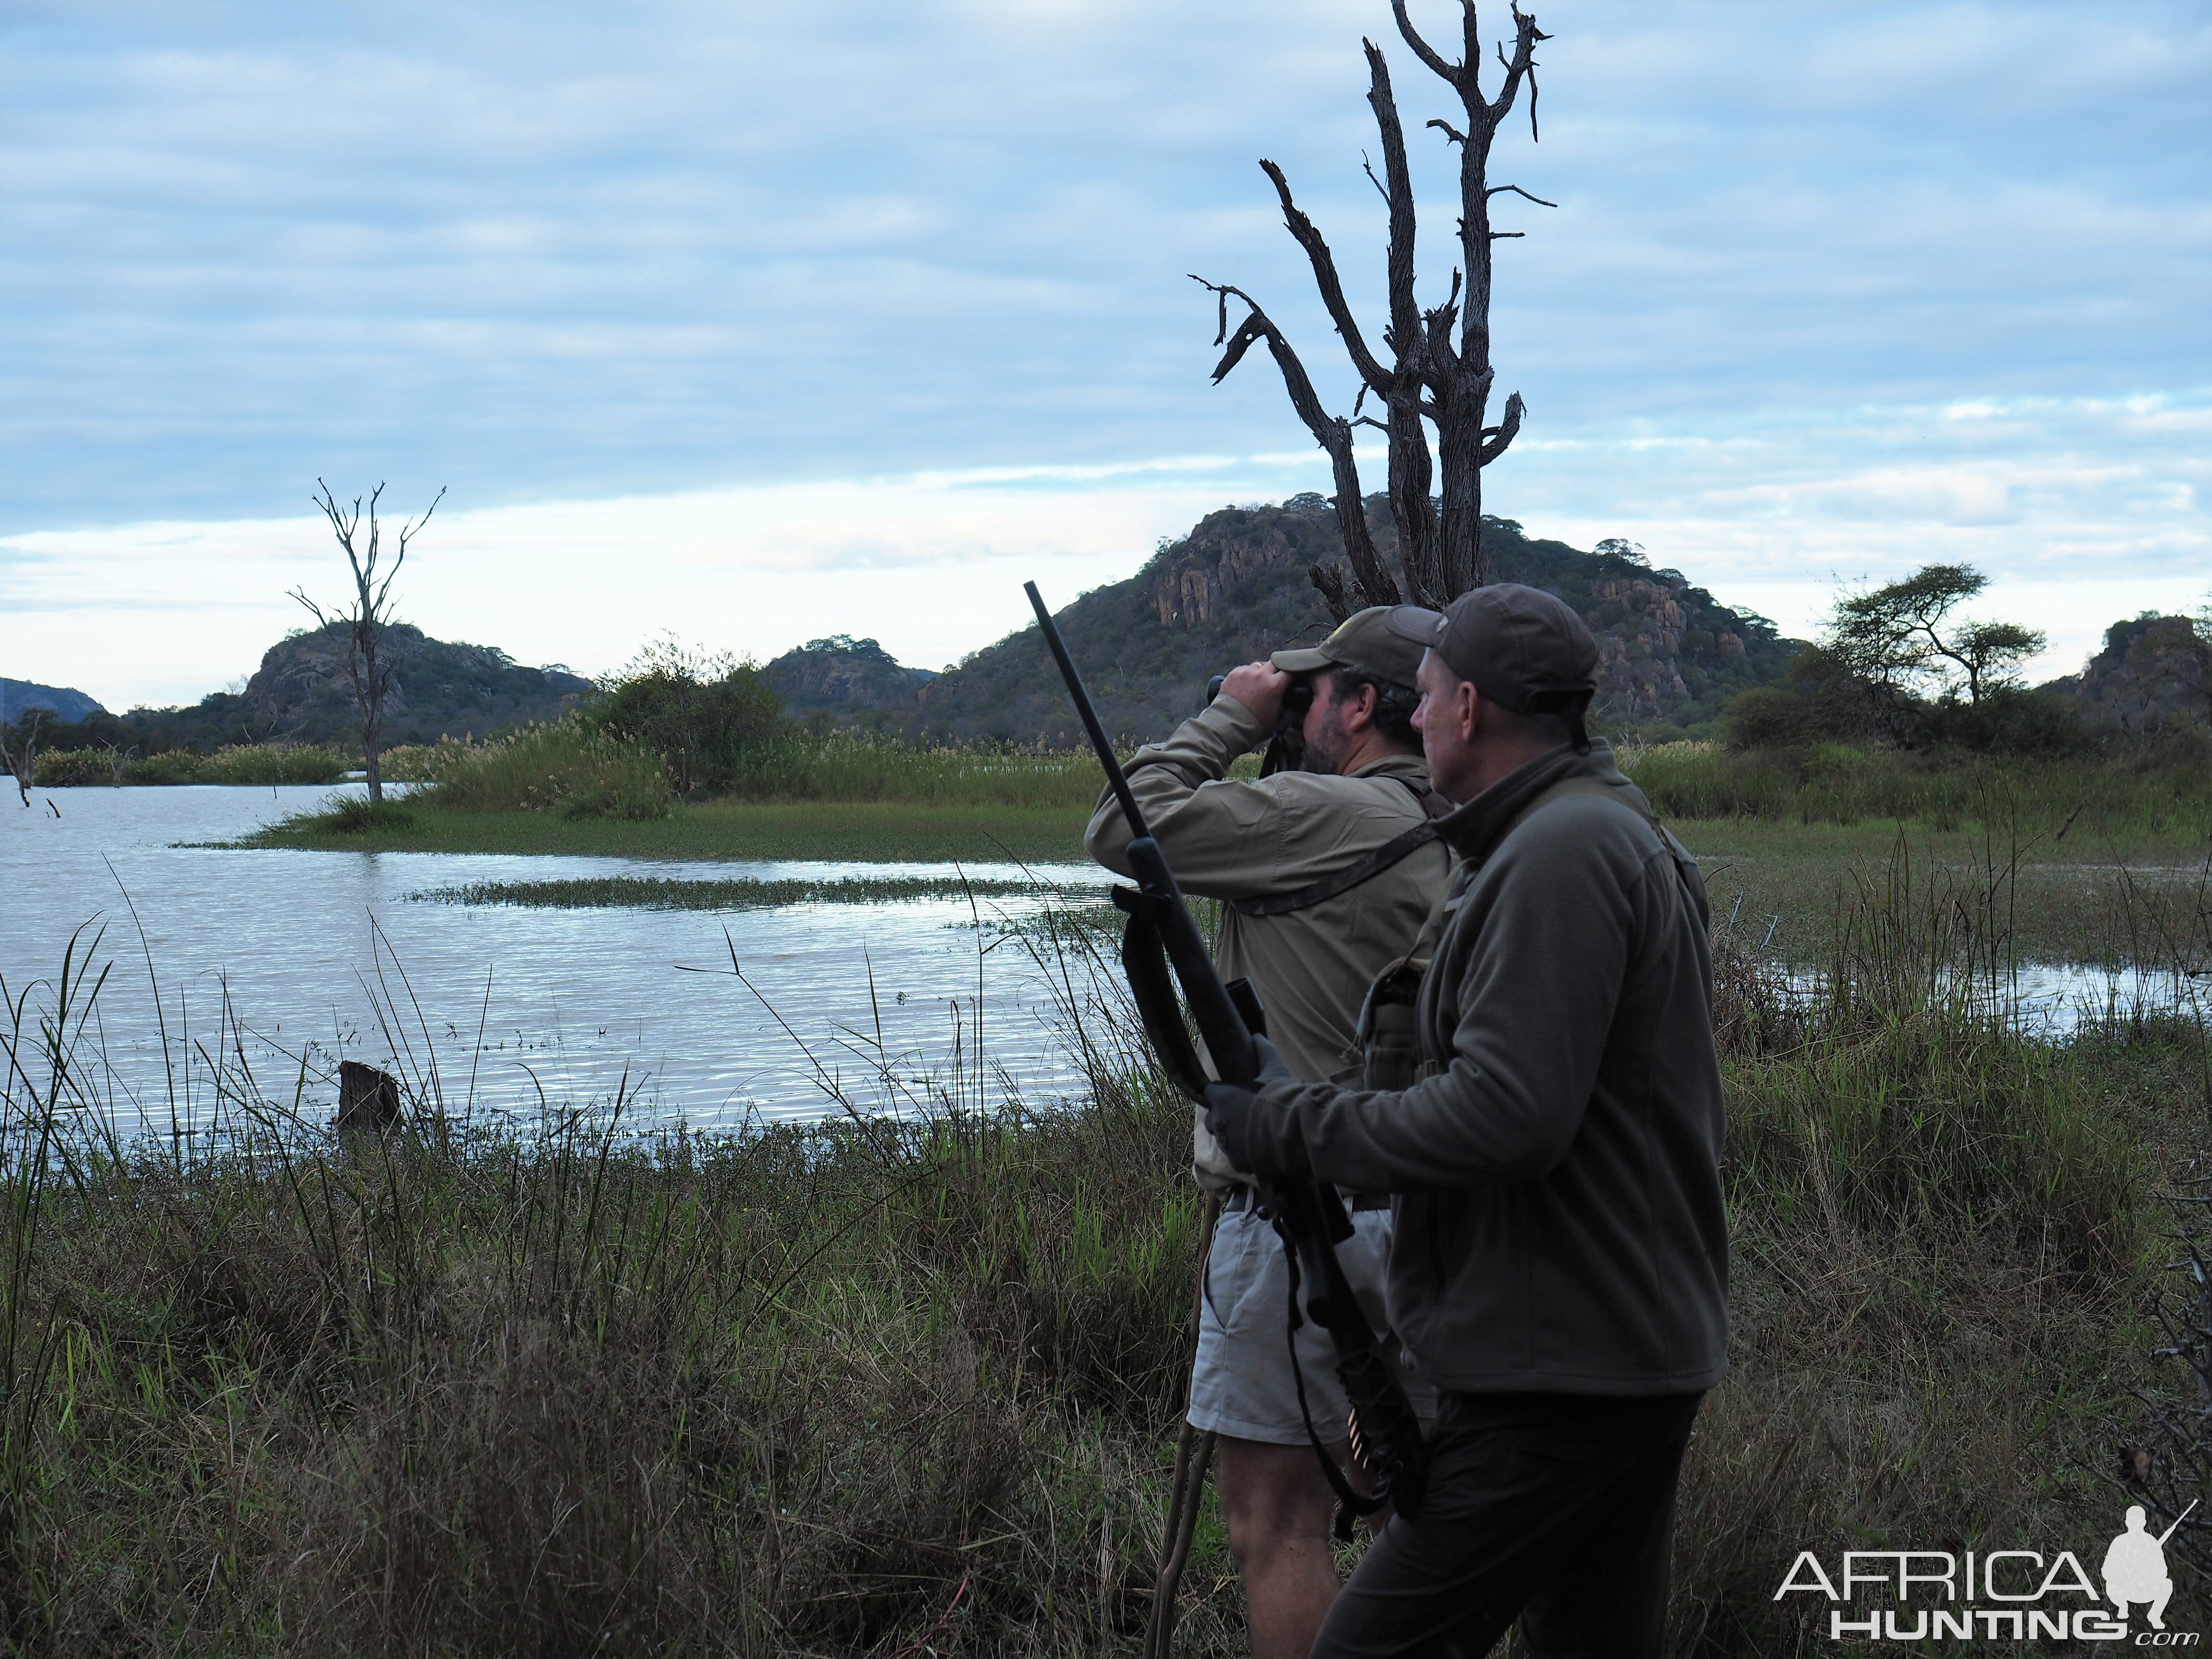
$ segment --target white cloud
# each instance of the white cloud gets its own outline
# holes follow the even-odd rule
[[[902,661],[935,668],[1014,629],[1028,614],[1019,584],[1035,579],[1056,605],[1137,569],[1158,542],[1231,499],[1277,498],[1327,477],[1317,452],[1287,465],[1218,458],[1169,458],[1111,469],[1018,468],[439,513],[416,542],[397,586],[401,614],[437,636],[497,645],[527,663],[562,662],[589,674],[615,667],[660,629],[764,660],[808,638],[837,632],[874,636]],[[321,520],[148,524],[114,530],[35,533],[0,542],[0,653],[14,677],[77,686],[113,708],[193,700],[250,667],[274,639],[305,619],[286,592],[336,593],[343,569]],[[421,506],[394,491],[386,498],[397,513]]]
[[[234,677],[286,622],[283,589],[320,569],[319,531],[295,516],[314,477],[455,486],[412,600],[433,630],[603,667],[661,625],[764,653],[817,631],[876,632],[909,661],[942,661],[1019,619],[1001,557],[1051,557],[1083,582],[1121,573],[1205,507],[1317,483],[1322,474],[1264,357],[1211,388],[1212,309],[1188,270],[1246,285],[1291,330],[1332,404],[1350,388],[1255,158],[1282,162],[1371,318],[1381,210],[1357,164],[1372,141],[1358,37],[1371,33],[1392,55],[1425,200],[1424,291],[1441,298],[1449,262],[1449,149],[1419,124],[1446,101],[1394,39],[1384,0],[948,0],[732,8],[716,1],[305,6],[24,0],[0,61],[14,97],[0,154],[0,672],[81,682],[105,698],[193,696]],[[1832,571],[1887,577],[1939,555],[2075,596],[2068,638],[2205,579],[2212,370],[2210,19],[2187,0],[2113,0],[2094,16],[2053,0],[1820,0],[1762,8],[1684,0],[1550,0],[1540,147],[1505,132],[1496,171],[1561,205],[1514,204],[1497,272],[1499,386],[1527,395],[1531,422],[1488,485],[1492,507],[1571,541],[1629,533],[1724,596],[1823,592]],[[1423,0],[1415,13],[1443,37],[1455,9]]]

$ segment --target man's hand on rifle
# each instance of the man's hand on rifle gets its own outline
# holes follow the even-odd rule
[[[1294,678],[1264,660],[1245,664],[1231,671],[1225,678],[1220,695],[1233,698],[1249,708],[1262,728],[1272,731],[1277,720],[1284,698]]]
[[[1297,1081],[1277,1048],[1262,1035],[1253,1038],[1261,1060],[1258,1076],[1249,1085],[1214,1081],[1206,1090],[1206,1127],[1237,1170],[1257,1174],[1246,1132],[1255,1093],[1271,1083]]]

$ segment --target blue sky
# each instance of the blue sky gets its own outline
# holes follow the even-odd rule
[[[1024,574],[1065,595],[1125,574],[1206,508],[1327,483],[1264,359],[1211,388],[1212,308],[1185,272],[1238,282],[1292,329],[1333,402],[1351,392],[1255,158],[1279,161],[1370,303],[1380,273],[1360,35],[1385,42],[1410,125],[1447,107],[1394,34],[1383,0],[751,4],[17,4],[0,40],[0,673],[79,685],[112,705],[191,698],[242,673],[295,616],[287,587],[336,588],[334,554],[305,505],[318,475],[349,494],[385,478],[402,509],[452,489],[400,585],[408,613],[432,630],[599,672],[659,629],[763,657],[819,632],[874,633],[905,659],[937,665],[1016,625]],[[2116,617],[2196,602],[2212,584],[2212,17],[2200,3],[1909,5],[1879,0],[1543,4],[1542,143],[1503,137],[1492,172],[1560,204],[1506,208],[1495,320],[1501,385],[1528,398],[1530,423],[1486,483],[1491,507],[1573,542],[1627,534],[1722,596],[1805,628],[1834,583],[1965,558],[1991,572],[1990,608],[2051,631],[2048,672],[2070,670]],[[1448,280],[1449,159],[1433,133],[1415,139],[1432,298]],[[1414,15],[1448,40],[1456,12],[1416,0]]]

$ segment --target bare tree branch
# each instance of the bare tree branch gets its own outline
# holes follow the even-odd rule
[[[1519,430],[1525,411],[1525,405],[1518,392],[1510,394],[1499,427],[1484,429],[1485,442],[1480,453],[1480,465],[1486,466],[1501,456],[1510,446]]]
[[[1434,73],[1455,87],[1459,84],[1460,72],[1456,67],[1449,64],[1418,33],[1411,21],[1405,0],[1392,0],[1393,14],[1401,36],[1422,63]],[[1471,3],[1467,9],[1471,18],[1473,9]]]
[[[1191,278],[1223,299],[1233,295],[1249,308],[1214,375],[1216,384],[1228,374],[1254,340],[1265,339],[1282,375],[1292,407],[1332,461],[1337,518],[1355,577],[1373,604],[1398,603],[1398,588],[1382,565],[1367,526],[1354,455],[1350,421],[1328,416],[1295,349],[1256,302],[1243,290],[1192,274]]]
[[[1510,396],[1497,425],[1487,419],[1495,377],[1490,337],[1493,242],[1526,236],[1526,232],[1492,228],[1490,201],[1508,193],[1548,208],[1558,205],[1516,184],[1489,185],[1486,174],[1492,142],[1527,82],[1533,139],[1535,136],[1536,45],[1549,38],[1515,3],[1511,45],[1497,46],[1504,76],[1494,98],[1481,88],[1482,42],[1475,0],[1461,0],[1463,57],[1451,64],[1414,28],[1406,0],[1390,0],[1399,33],[1420,62],[1456,93],[1464,125],[1440,117],[1425,122],[1459,149],[1461,256],[1444,304],[1424,308],[1416,298],[1414,262],[1417,221],[1403,129],[1385,55],[1372,40],[1362,42],[1371,70],[1369,96],[1382,140],[1381,166],[1363,155],[1362,167],[1389,212],[1387,368],[1370,347],[1347,301],[1332,248],[1295,201],[1281,168],[1263,160],[1291,234],[1307,253],[1322,300],[1360,382],[1350,420],[1328,416],[1288,342],[1246,294],[1208,282],[1218,301],[1217,383],[1262,338],[1279,362],[1294,407],[1336,467],[1339,517],[1345,532],[1350,572],[1313,580],[1329,604],[1395,602],[1400,588],[1382,570],[1358,505],[1350,438],[1356,423],[1389,434],[1389,494],[1407,595],[1419,604],[1441,605],[1491,576],[1482,547],[1482,469],[1506,453],[1526,416],[1518,392]],[[1233,292],[1249,309],[1235,332],[1229,328],[1226,299]],[[1381,420],[1362,413],[1370,390],[1387,406]],[[1427,422],[1435,424],[1437,453],[1431,456]]]
[[[1297,207],[1282,170],[1273,161],[1262,160],[1259,164],[1275,185],[1287,228],[1307,253],[1322,301],[1362,380],[1380,392],[1388,392],[1393,378],[1370,350],[1345,296],[1331,250],[1308,216]]]

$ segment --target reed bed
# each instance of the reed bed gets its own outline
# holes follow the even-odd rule
[[[449,741],[398,755],[394,781],[423,781],[435,786],[433,799],[439,805],[474,811],[525,810],[553,811],[569,818],[653,819],[669,816],[676,804],[666,764],[642,744],[611,736],[573,714],[558,721],[530,725],[503,737],[480,742]]]
[[[851,905],[1050,894],[1054,890],[1026,879],[934,876],[854,877],[833,878],[586,878],[527,882],[480,882],[424,890],[410,896],[414,900],[472,906],[498,905],[559,908],[625,908],[650,909],[731,911],[823,903]]]
[[[1101,786],[1097,761],[1087,750],[1052,750],[1016,744],[983,743],[923,746],[896,738],[853,732],[786,735],[747,749],[736,763],[728,799],[769,801],[900,801],[922,805],[1088,808],[1097,798]]]
[[[103,750],[48,750],[36,757],[34,782],[42,788],[123,785],[313,785],[338,782],[352,763],[334,748],[314,744],[240,744],[223,747],[205,755],[180,749],[143,757]]]
[[[1048,916],[1016,940],[1058,967],[1089,1085],[1073,1101],[1034,1100],[972,1044],[923,1084],[887,1061],[861,1091],[824,1079],[825,1120],[712,1137],[632,1124],[633,1103],[488,1102],[429,1060],[403,988],[386,1020],[410,1096],[404,1133],[342,1145],[322,1128],[329,1089],[307,1060],[290,1078],[255,1078],[218,1028],[173,1079],[185,1107],[167,1135],[130,1141],[112,1134],[97,1018],[103,949],[81,939],[52,981],[7,991],[0,1340],[6,1361],[0,1615],[22,1652],[1019,1654],[1133,1651],[1146,1616],[1183,1371],[1200,1212],[1185,1175],[1188,1117],[1133,1045],[1127,1010],[1093,987],[1103,940]],[[1826,1650],[1825,1619],[1772,1593],[1801,1547],[2091,1547],[2114,1529],[2107,1472],[2150,1370],[2150,1187],[2201,1140],[2212,1097],[2201,1008],[2140,1009],[2055,1044],[2007,1018],[2002,928],[2008,896],[1917,871],[1874,870],[1847,897],[1829,968],[1809,987],[1723,927],[1719,1015],[1732,1103],[1727,1184],[1736,1243],[1735,1372],[1707,1403],[1684,1480],[1674,1653],[1773,1656]],[[1243,1651],[1238,1591],[1210,1515],[1186,1579],[1183,1653]]]

